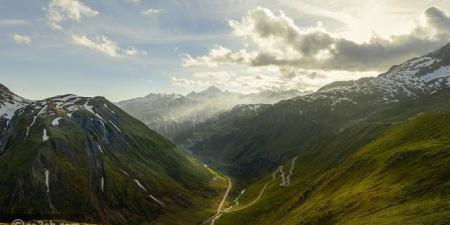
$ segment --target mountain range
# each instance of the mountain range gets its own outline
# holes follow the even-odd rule
[[[282,225],[325,225],[329,224],[360,225],[425,224],[442,225],[450,223],[450,43],[437,50],[394,66],[378,76],[331,83],[310,94],[296,91],[274,93],[244,94],[223,91],[215,87],[183,96],[175,94],[154,94],[114,104],[102,97],[82,97],[74,95],[63,95],[36,101],[30,101],[15,94],[0,84],[0,184],[0,220],[10,222],[15,218],[32,219],[56,219],[104,224],[141,224]]]
[[[386,72],[376,77],[361,78],[355,81],[341,81],[328,84],[311,94],[281,101],[273,105],[258,107],[249,114],[248,109],[255,109],[255,106],[240,107],[199,124],[194,128],[187,130],[173,137],[175,142],[193,152],[196,156],[242,180],[252,180],[267,173],[298,154],[309,151],[325,143],[324,141],[358,126],[369,126],[373,124],[395,123],[403,121],[422,112],[448,110],[448,103],[450,98],[436,99],[430,97],[447,91],[450,84],[450,43],[443,47],[424,56],[411,59],[399,65],[394,66]],[[337,161],[344,159],[336,157]],[[424,101],[427,97],[432,99]]]
[[[280,101],[311,93],[307,91],[303,92],[295,90],[281,91],[265,91],[257,93],[245,94],[234,92],[224,91],[214,86],[212,86],[200,92],[192,92],[184,96],[179,94],[150,94],[144,97],[137,98],[118,102],[117,105],[129,113],[142,121],[151,128],[166,137],[170,138],[187,129],[193,128],[198,124],[223,112],[231,110],[234,106],[244,104],[273,104]]]
[[[223,177],[187,155],[172,143],[120,109],[103,97],[83,97],[72,95],[63,95],[37,101],[25,100],[1,84],[0,89],[1,120],[0,165],[0,220],[7,222],[17,218],[26,219],[60,219],[72,221],[112,224],[195,224],[214,211],[215,201],[226,184]]]
[[[273,105],[251,105],[241,106],[205,121],[173,138],[175,142],[187,149],[200,159],[234,177],[238,187],[234,192],[229,203],[214,219],[214,224],[287,224],[366,224],[448,224],[450,220],[450,132],[449,128],[450,98],[450,43],[445,46],[424,56],[414,58],[392,68],[376,77],[364,78],[354,81],[344,81],[332,83],[311,94],[279,102]]]

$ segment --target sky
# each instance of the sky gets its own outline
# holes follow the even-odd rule
[[[407,59],[427,53],[450,41],[450,0],[289,0],[20,0],[0,0],[0,82],[18,94],[29,99],[41,99],[61,94],[71,93],[84,96],[104,96],[113,101],[117,101],[154,93],[185,93],[201,90],[213,85],[226,90],[248,93],[271,90],[275,91],[297,89],[301,91],[316,90],[321,86],[334,81],[356,79],[367,76],[374,76]]]

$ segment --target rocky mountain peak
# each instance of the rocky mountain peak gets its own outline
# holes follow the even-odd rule
[[[3,92],[1,93],[6,92],[12,93],[11,92],[7,87],[0,83],[0,92]]]
[[[217,87],[213,85],[211,86],[206,89],[207,90],[202,91],[202,93],[222,93],[223,91]]]
[[[8,101],[11,105],[12,104],[15,102],[23,102],[28,101],[23,98],[15,94],[8,88],[2,84],[0,82],[0,103],[3,104]]]
[[[198,92],[196,92],[194,91],[185,96],[188,98],[195,99],[206,97],[217,96],[218,96],[224,93],[224,91],[223,91],[217,87],[213,85],[202,91]]]
[[[441,62],[446,65],[450,65],[450,42],[444,46],[433,52],[428,55],[433,58],[440,59]]]

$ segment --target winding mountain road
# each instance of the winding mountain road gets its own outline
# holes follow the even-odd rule
[[[293,171],[295,168],[295,162],[297,159],[297,157],[294,157],[292,161],[291,160],[291,165],[288,175],[287,174],[286,178],[282,184],[279,185],[282,186],[290,186],[291,182],[290,176],[291,177],[293,173]]]
[[[282,173],[283,166],[279,166],[277,170],[272,174],[272,179],[264,184],[264,185],[257,197],[253,201],[246,205],[238,208],[232,209],[230,209],[223,212],[227,213],[230,212],[234,212],[242,210],[252,206],[253,205],[258,202],[264,193],[266,189],[269,184],[276,180],[277,176],[277,173]]]
[[[286,175],[284,171],[283,172],[284,166],[279,166],[277,170],[272,173],[272,179],[266,182],[256,198],[253,201],[246,205],[241,207],[233,208],[239,205],[237,204],[229,207],[225,209],[222,209],[225,201],[228,196],[231,189],[232,185],[231,179],[227,177],[229,185],[219,206],[216,214],[205,221],[204,224],[209,223],[210,221],[210,225],[214,225],[215,221],[221,217],[225,213],[235,212],[243,210],[250,207],[258,202],[261,198],[269,184],[273,182],[277,179],[277,174],[279,173],[282,180],[279,185],[285,187],[290,186],[291,182],[291,177],[295,168],[295,162],[297,159],[297,157],[294,157],[291,162],[291,166],[288,174]]]
[[[218,213],[222,212],[222,209],[225,202],[227,198],[232,187],[232,182],[230,178],[228,176],[227,179],[229,184],[222,200],[218,207],[217,212]]]
[[[210,225],[214,225],[216,219],[217,220],[223,214],[223,210],[222,209],[225,202],[227,198],[232,187],[232,182],[230,178],[228,176],[227,179],[229,184],[225,193],[217,209],[217,210],[216,214],[209,218],[205,221],[204,220],[203,224],[206,224],[210,222]]]
[[[280,171],[281,175],[280,173],[281,179],[281,183],[278,185],[283,186],[287,186],[286,178],[285,173],[283,169],[284,169],[284,166],[279,166],[281,167]]]

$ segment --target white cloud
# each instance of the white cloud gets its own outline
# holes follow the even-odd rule
[[[328,31],[323,21],[312,27],[300,27],[292,19],[282,12],[274,13],[269,9],[258,7],[238,20],[228,21],[231,28],[231,34],[238,38],[243,44],[241,49],[234,50],[223,46],[218,46],[211,49],[204,55],[197,56],[185,55],[182,60],[184,67],[195,67],[201,70],[210,69],[232,71],[240,76],[234,76],[216,86],[231,90],[237,90],[247,92],[296,89],[305,90],[315,90],[328,83],[340,80],[358,79],[362,77],[374,76],[391,66],[412,57],[427,53],[441,46],[450,40],[450,17],[448,13],[436,7],[431,7],[423,12],[424,22],[415,24],[389,36],[381,36],[373,34],[370,39],[360,42],[340,35],[345,32],[335,33]],[[211,85],[210,81],[194,74],[191,78],[179,78],[178,83],[191,88]],[[316,10],[313,14],[337,19],[339,14]],[[348,24],[354,20],[347,16],[342,22],[347,23],[348,27],[358,27],[362,24]]]
[[[120,48],[117,43],[104,36],[98,36],[94,39],[90,39],[85,35],[72,35],[72,42],[77,45],[85,47],[89,49],[94,50],[111,57],[117,58],[121,58],[125,56],[136,56],[140,54],[146,54],[146,51],[137,50],[134,46],[130,48],[124,49]]]
[[[150,8],[148,9],[147,9],[141,12],[142,15],[152,15],[162,13],[166,11],[163,9],[156,9]]]
[[[196,89],[200,87],[204,87],[208,86],[208,84],[201,81],[193,80],[185,78],[182,78],[172,77],[171,80],[172,85],[189,89]]]
[[[18,34],[16,33],[15,33],[11,35],[11,37],[17,44],[22,45],[30,45],[32,42],[32,38],[30,36]]]
[[[363,71],[383,70],[392,65],[400,62],[408,58],[426,53],[442,45],[450,39],[450,17],[444,12],[436,8],[430,8],[424,13],[427,20],[426,26],[418,26],[409,33],[402,35],[394,35],[389,38],[384,38],[375,35],[369,40],[363,43],[357,43],[326,31],[322,26],[302,29],[297,26],[292,19],[281,12],[277,15],[268,9],[259,7],[250,12],[239,21],[229,21],[233,34],[245,41],[248,47],[234,52],[224,46],[211,49],[207,55],[196,57],[188,55],[183,59],[183,66],[197,66],[201,65],[212,66],[223,64],[235,64],[249,66],[264,66],[273,65],[281,67],[286,66],[307,69]]]
[[[193,79],[182,78],[172,77],[170,82],[174,85],[190,89],[195,89],[212,86],[212,85],[221,87],[225,87],[236,77],[233,73],[225,71],[214,71],[210,72],[200,72],[194,73]]]
[[[123,50],[123,54],[127,56],[132,56],[145,55],[149,54],[145,51],[136,49],[133,45],[132,47]]]
[[[293,89],[305,91],[310,90],[316,90],[328,83],[340,80],[357,79],[363,77],[368,77],[377,75],[378,73],[374,71],[362,72],[356,72],[337,70],[326,71],[322,70],[311,70],[288,67],[279,68],[267,67],[259,67],[256,69],[237,69],[238,76],[233,73],[225,71],[195,73],[191,78],[186,78],[172,77],[171,80],[172,85],[185,88],[191,90],[200,90],[210,86],[214,85],[222,89],[231,90],[248,93],[266,91],[284,91]]]
[[[74,21],[80,21],[82,17],[92,17],[97,15],[99,12],[93,9],[81,2],[77,0],[51,0],[48,5],[46,9],[47,15],[47,22],[49,26],[53,29],[58,30],[62,30],[63,28],[61,24],[63,22],[71,20]]]
[[[208,55],[195,58],[189,55],[184,55],[183,62],[183,66],[188,67],[193,66],[197,66],[206,65],[211,67],[215,67],[219,64],[250,64],[252,59],[255,55],[249,54],[246,50],[242,50],[238,52],[232,52],[231,50],[221,46],[211,49]]]
[[[448,15],[442,10],[436,7],[430,7],[425,11],[425,15],[429,24],[435,28],[440,31],[449,32],[450,32],[450,16]]]

